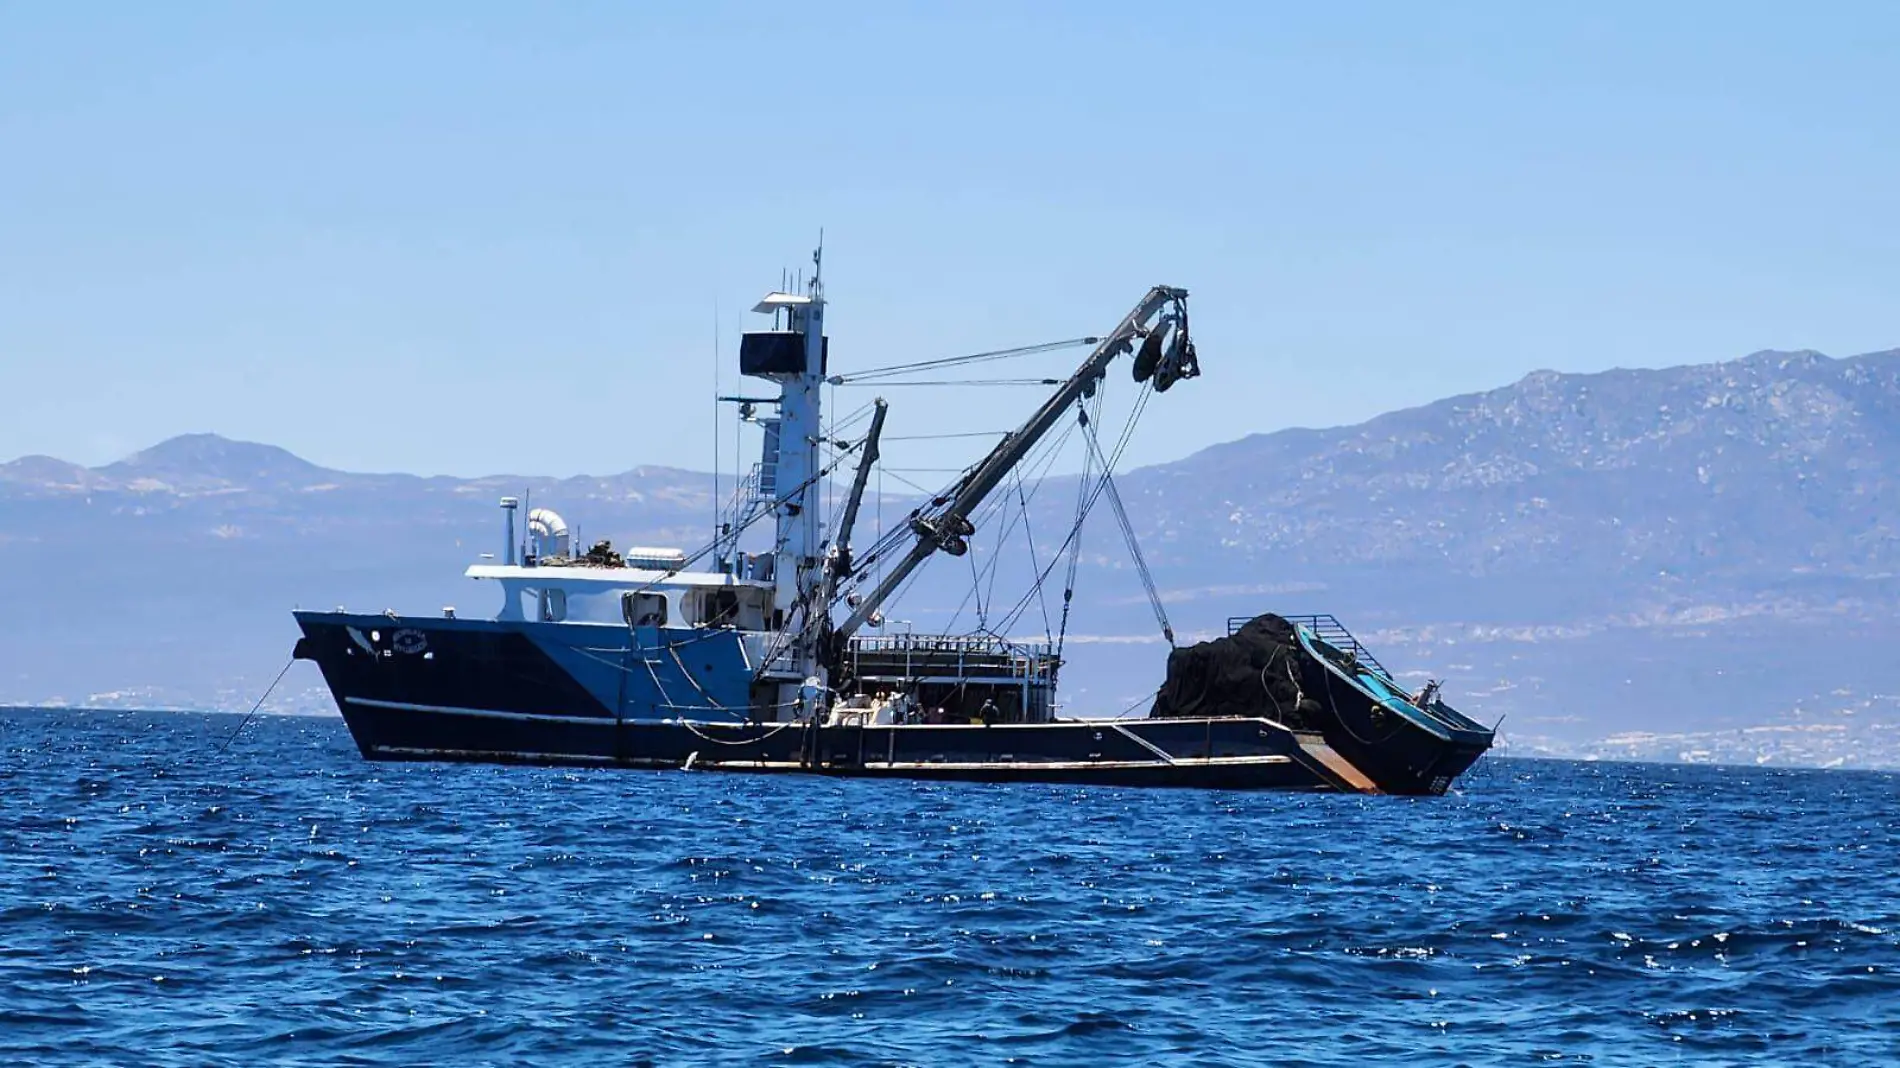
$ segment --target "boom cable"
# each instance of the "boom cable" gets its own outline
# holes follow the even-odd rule
[[[1014,348],[900,364],[831,376],[828,380],[831,385],[854,384],[935,369],[1008,359],[1054,351],[1066,348],[1099,344],[1101,337],[1083,337]]]
[[[1061,384],[1063,380],[1056,378],[992,378],[988,379],[951,379],[896,381],[859,382],[850,380],[834,383],[835,386],[853,387],[858,386],[875,386],[879,388],[906,387],[961,387],[965,386],[992,387],[1048,386]]]

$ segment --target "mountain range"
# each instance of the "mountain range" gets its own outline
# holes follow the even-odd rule
[[[1536,372],[1508,386],[1380,416],[1357,426],[1258,433],[1172,462],[1118,474],[1117,485],[1166,611],[1184,638],[1220,632],[1227,617],[1268,610],[1336,612],[1392,664],[1445,678],[1460,705],[1481,718],[1507,716],[1506,740],[1522,752],[1900,766],[1900,349],[1838,360],[1811,352],[1765,352],[1714,365],[1578,374]],[[296,604],[435,610],[469,594],[459,569],[502,541],[495,499],[509,493],[558,506],[589,540],[698,546],[715,509],[712,475],[656,466],[569,480],[505,475],[471,479],[330,471],[276,447],[194,433],[95,469],[37,455],[0,465],[0,539],[18,579],[0,650],[0,701],[248,707],[295,640],[287,609]],[[1127,655],[1157,629],[1113,526],[1097,515],[1088,530],[1064,695],[1071,708],[1113,714],[1158,683],[1165,648]],[[951,620],[959,589],[947,579],[912,590],[903,609],[920,629]],[[1058,481],[1029,509],[1039,528],[1067,526],[1076,494]],[[295,674],[280,707],[322,708],[315,677]]]

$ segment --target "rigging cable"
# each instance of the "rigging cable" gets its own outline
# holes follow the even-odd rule
[[[1022,465],[1012,470],[1021,504],[997,539],[998,554],[988,570],[988,583],[986,593],[993,605],[995,584],[999,573],[1001,550],[1020,520],[1028,544],[1032,574],[1041,574],[1041,565],[1034,548],[1033,525],[1029,518],[1029,504],[1046,480],[1049,472],[1067,439],[1075,431],[1072,424],[1059,435],[1043,459],[1034,477],[1035,489],[1023,493]],[[1048,620],[1046,598],[1040,598],[1042,588],[1039,584],[1032,587],[1038,594],[1043,610],[1046,638],[1048,635]],[[998,500],[1006,504],[1007,496]]]
[[[1055,438],[1038,445],[1039,453],[1031,454],[1034,458],[1025,460],[1025,464],[1041,464],[1037,482],[1039,486],[1075,428],[1072,424]],[[979,519],[984,526],[1007,504],[1007,497],[990,499],[983,504],[978,516],[972,517],[974,526]],[[1021,603],[1012,610],[1009,620],[1002,628],[990,629],[984,621],[979,620],[979,628],[1001,637],[1001,631],[1007,629],[1021,613]],[[967,594],[950,620],[948,629],[954,628],[964,609],[970,604],[971,596]],[[998,550],[1015,527],[1016,517],[1012,517],[997,539]],[[987,571],[992,577],[1002,555],[1000,551],[993,554]],[[1038,578],[1035,588],[1039,588],[1042,579]],[[983,615],[979,600],[979,616]],[[1024,512],[1020,518],[1027,519]],[[977,591],[973,584],[972,593]]]
[[[1065,599],[1065,610],[1060,641],[1066,639],[1067,609],[1072,599],[1074,583],[1073,573],[1079,552],[1079,535],[1084,521],[1103,491],[1105,485],[1099,481],[1090,487],[1085,476],[1081,488],[1077,520],[1047,566],[1041,566],[1039,561],[1032,561],[1032,569],[1036,574],[1032,586],[1013,607],[1001,625],[991,632],[1000,634],[1012,627],[1026,609],[1030,598],[1037,597],[1046,606],[1043,588],[1049,574],[1065,552],[1069,554],[1071,572]],[[1106,460],[1101,457],[1099,443],[1095,443],[1096,460],[1102,460],[1104,472],[1109,471],[1122,455],[1147,404],[1153,394],[1152,385],[1144,385],[1111,454]],[[908,524],[897,524],[884,533],[860,559],[858,577],[870,572],[870,568],[881,560],[882,555],[904,541],[911,533]],[[1040,447],[1048,450],[1044,470],[1053,463],[1056,453],[1076,427],[1072,424],[1052,442],[1046,442]],[[967,469],[962,476],[944,489],[931,495],[931,501],[939,504],[970,476]],[[1078,403],[1078,422],[1087,427],[1087,406],[1085,401]],[[951,618],[951,627],[971,602],[967,595]],[[1099,413],[1105,391],[1099,388],[1095,393],[1096,407]],[[889,599],[894,603],[901,599],[903,590],[899,590]],[[991,511],[997,502],[991,501],[983,511]],[[922,507],[911,512],[914,518],[922,513]],[[1172,642],[1172,637],[1164,620],[1164,631]],[[971,520],[982,518],[974,515]],[[906,589],[912,584],[905,582]]]
[[[1032,571],[1040,572],[1040,566],[1033,537],[1033,524],[1027,521],[1029,503],[1024,491],[1022,478],[1018,474],[1016,487],[1022,513],[1025,518],[1024,530],[1030,557]],[[1045,632],[1045,643],[1053,648],[1054,642],[1046,598],[1043,594],[1042,587],[1038,586],[1037,591]]]
[[[956,432],[936,434],[896,435],[886,435],[882,440],[886,442],[929,440],[942,440],[966,438],[991,437],[1001,437],[1006,435],[1009,431],[974,431],[970,432]]]
[[[772,499],[769,507],[760,507],[745,519],[743,523],[728,534],[732,544],[737,545],[739,535],[762,516],[771,512],[793,499],[811,484],[830,475],[847,454],[855,449],[859,443],[854,443],[851,447],[841,450],[841,455],[831,464],[823,467],[796,486]],[[715,550],[721,542],[717,540],[700,548],[680,562],[665,569],[660,578],[625,592],[634,594],[648,592],[683,571]]]
[[[1175,646],[1175,638],[1156,584],[1141,552],[1135,530],[1129,518],[1123,501],[1113,479],[1112,471],[1105,463],[1102,479],[1118,522],[1157,620],[1170,646]],[[1099,453],[1099,445],[1091,424],[1084,422],[1088,446]]]
[[[992,378],[988,379],[938,379],[934,380],[862,382],[850,381],[836,382],[834,386],[857,386],[870,385],[879,388],[906,387],[949,387],[982,386],[1017,387],[1026,386],[1049,386],[1062,384],[1063,380],[1056,378]]]
[[[1077,504],[1072,529],[1074,533],[1067,546],[1068,558],[1060,622],[1054,645],[1054,654],[1059,662],[1063,654],[1076,584],[1081,544],[1081,531],[1087,515],[1087,494],[1092,471],[1093,453],[1085,449],[1083,459],[1083,469],[1077,484]],[[1099,389],[1095,399],[1097,418],[1105,401],[1106,388]],[[1087,415],[1087,400],[1078,401],[1078,409],[1081,415]]]
[[[1119,460],[1131,436],[1135,424],[1142,414],[1153,392],[1151,386],[1144,385],[1143,389],[1113,453],[1105,460],[1104,471],[1110,471]],[[1077,541],[1084,526],[1084,522],[1103,492],[1103,483],[1098,479],[1082,508],[1082,515],[1072,527],[1057,553],[1057,559]],[[1004,629],[1010,627],[1026,608],[1030,598],[1036,594],[1033,588],[1024,594],[1005,621]],[[1038,584],[1045,582],[1056,561],[1052,559],[1051,564],[1035,579]],[[1079,419],[1087,414],[1084,408],[1078,412]]]
[[[783,623],[767,642],[754,676],[755,681],[763,677],[773,664],[795,641],[821,620],[812,605],[825,583],[821,582],[802,591],[787,612]],[[831,462],[814,475],[812,479],[825,478],[868,441],[868,437],[848,442],[826,440],[819,443],[833,453]],[[809,479],[791,494],[796,494],[813,480]],[[784,542],[781,537],[774,550],[783,550]],[[860,411],[874,407],[877,401],[863,406]],[[824,619],[828,623],[829,602]],[[847,423],[855,421],[853,417],[846,419]]]
[[[983,580],[976,563],[977,546],[971,545],[966,555],[970,568],[972,584],[970,596],[974,597],[978,632],[987,627],[987,617],[983,596]],[[985,569],[994,574],[995,566],[1001,555],[1001,540],[999,536],[998,552],[992,553],[990,565]]]
[[[947,357],[870,369],[851,373],[832,376],[827,380],[833,385],[851,384],[913,373],[924,370],[972,364],[1031,355],[1084,345],[1099,344],[1100,337],[1084,337],[1040,344],[953,357]]]
[[[1110,719],[1117,720],[1125,718],[1129,713],[1145,702],[1151,703],[1160,696],[1162,689],[1166,687],[1164,683],[1153,692],[1138,698],[1126,706]]]

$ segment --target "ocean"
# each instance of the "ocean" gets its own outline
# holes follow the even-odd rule
[[[0,722],[0,1063],[15,1065],[799,1064],[803,1065],[1833,1064],[1900,1063],[1900,776],[1890,774],[1486,759],[1444,799],[876,782],[791,777],[364,763],[337,718],[257,718],[202,714],[2,710]]]

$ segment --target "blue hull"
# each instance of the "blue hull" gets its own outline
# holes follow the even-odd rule
[[[622,670],[616,660],[638,656],[620,628],[621,647],[602,640],[550,649],[547,640],[588,638],[584,628],[537,628],[489,621],[298,613],[304,635],[296,654],[317,663],[362,754],[368,759],[483,762],[809,773],[838,776],[1321,790],[1354,788],[1308,755],[1292,732],[1264,720],[810,727],[798,723],[747,723],[737,708],[717,720],[685,714],[670,700],[678,691],[645,670]],[[612,666],[585,679],[567,669],[579,653]],[[675,665],[675,672],[709,664]]]
[[[414,705],[396,708],[344,699],[344,716],[363,754],[371,759],[821,774],[830,776],[976,781],[1035,781],[1109,785],[1150,785],[1325,790],[1343,787],[1298,757],[1296,743],[1274,744],[1276,732],[1264,721],[1229,720],[1195,724],[1105,726],[1085,723],[978,726],[805,727],[801,724],[722,724],[541,717]]]

